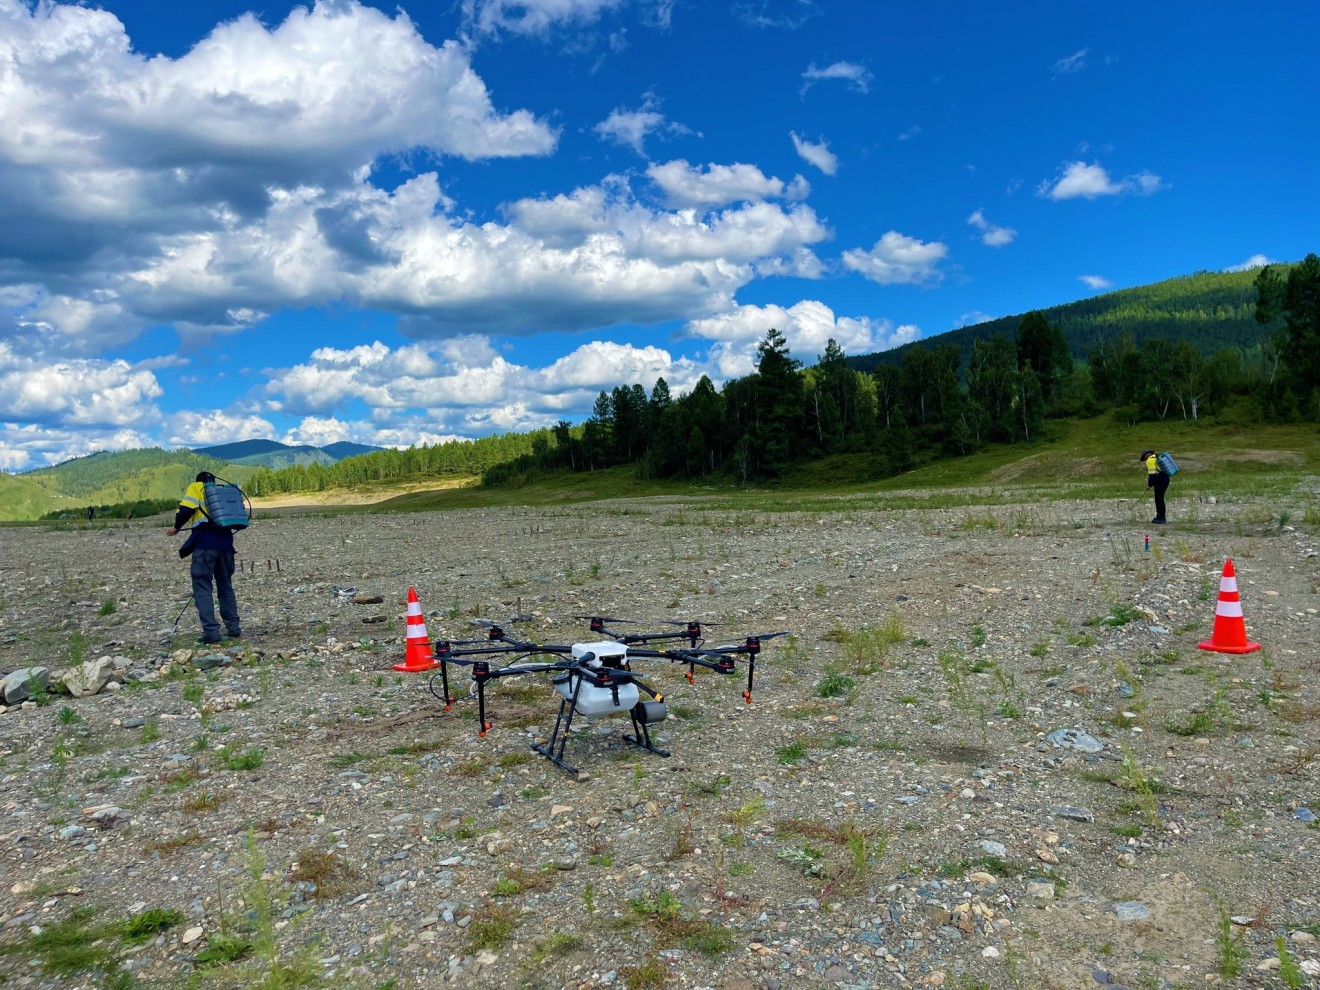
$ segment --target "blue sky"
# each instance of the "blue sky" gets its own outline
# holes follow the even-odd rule
[[[777,326],[798,358],[812,364],[832,337],[850,354],[868,353],[979,321],[1200,270],[1295,260],[1318,247],[1320,132],[1314,113],[1320,5],[1290,0],[1261,13],[1206,3],[1022,4],[827,2],[823,0],[460,0],[454,3],[272,2],[114,0],[82,6],[0,0],[0,469],[25,470],[104,448],[200,446],[259,436],[320,445],[340,440],[400,446],[581,420],[601,389],[664,378],[679,393],[707,374],[718,383],[752,371],[756,343]]]

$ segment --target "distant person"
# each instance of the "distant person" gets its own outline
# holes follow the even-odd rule
[[[213,582],[226,637],[242,638],[241,626],[232,580],[235,569],[235,552],[233,534],[228,528],[212,525],[203,509],[206,485],[215,482],[215,476],[208,472],[200,472],[189,486],[179,503],[173,525],[167,531],[173,537],[182,529],[189,528],[189,535],[179,550],[180,557],[192,557],[190,569],[194,601],[202,629],[201,644],[212,644],[221,642],[221,627],[216,619],[212,591]]]
[[[1142,451],[1138,459],[1144,462],[1147,474],[1147,487],[1153,489],[1156,514],[1151,521],[1152,524],[1166,524],[1166,515],[1165,494],[1170,482],[1170,476],[1161,468],[1155,451],[1147,449]]]
[[[94,519],[94,507],[89,506],[86,511],[86,517],[89,522]]]

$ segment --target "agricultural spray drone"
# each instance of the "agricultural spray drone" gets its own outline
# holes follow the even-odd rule
[[[567,645],[542,644],[510,638],[499,625],[490,624],[486,640],[434,642],[433,659],[440,672],[429,684],[447,712],[457,700],[450,694],[449,665],[472,668],[472,692],[478,703],[479,735],[483,737],[493,726],[487,719],[485,687],[497,679],[532,674],[547,674],[561,700],[554,728],[547,743],[532,745],[534,750],[572,774],[579,770],[564,760],[564,751],[574,715],[593,721],[615,715],[628,714],[634,731],[624,740],[664,758],[671,754],[653,743],[649,728],[666,720],[667,709],[662,695],[643,682],[632,666],[635,661],[663,661],[687,665],[686,679],[693,684],[698,666],[726,675],[734,674],[740,661],[746,664],[747,682],[741,697],[751,704],[756,662],[763,641],[786,634],[780,632],[745,637],[743,643],[706,647],[700,622],[669,623],[683,628],[676,631],[633,634],[616,633],[607,625],[626,623],[630,620],[596,616],[576,616],[589,621],[589,628],[599,639]],[[686,645],[660,649],[650,645],[670,640],[686,640]],[[510,656],[511,661],[501,666],[496,658]],[[440,681],[441,693],[436,693],[436,679]]]

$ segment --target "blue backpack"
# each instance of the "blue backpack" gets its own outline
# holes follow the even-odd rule
[[[1171,453],[1164,452],[1157,455],[1157,464],[1162,472],[1171,477],[1179,472],[1179,468]]]
[[[230,483],[205,483],[203,511],[211,525],[227,529],[232,532],[247,528],[250,521],[250,514],[246,501],[246,497],[238,486]]]

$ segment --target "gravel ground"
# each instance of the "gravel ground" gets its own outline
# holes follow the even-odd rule
[[[1320,559],[1314,527],[1281,525],[1273,506],[1248,501],[1170,505],[1176,522],[1148,534],[1146,500],[876,512],[861,498],[828,513],[733,512],[695,498],[401,515],[263,514],[240,539],[238,592],[246,636],[219,651],[197,648],[185,570],[159,520],[66,529],[0,528],[0,672],[108,658],[109,684],[93,697],[38,696],[1,712],[0,986],[153,986],[518,987],[1042,987],[1320,986],[1320,687]],[[536,642],[594,640],[576,614],[713,623],[708,644],[789,629],[764,647],[752,706],[740,699],[745,680],[651,662],[648,681],[667,695],[666,760],[624,742],[627,719],[578,720],[564,756],[584,771],[575,778],[529,750],[553,725],[557,699],[544,677],[503,678],[490,691],[491,732],[479,739],[473,701],[443,712],[423,675],[402,675],[405,593],[417,588],[433,638],[480,637],[482,617]],[[1264,649],[1241,656],[1207,652],[1225,557],[1235,561],[1249,636]],[[106,972],[79,974],[50,949],[52,932],[102,936],[89,951]],[[146,940],[130,945],[109,923],[136,917]]]

